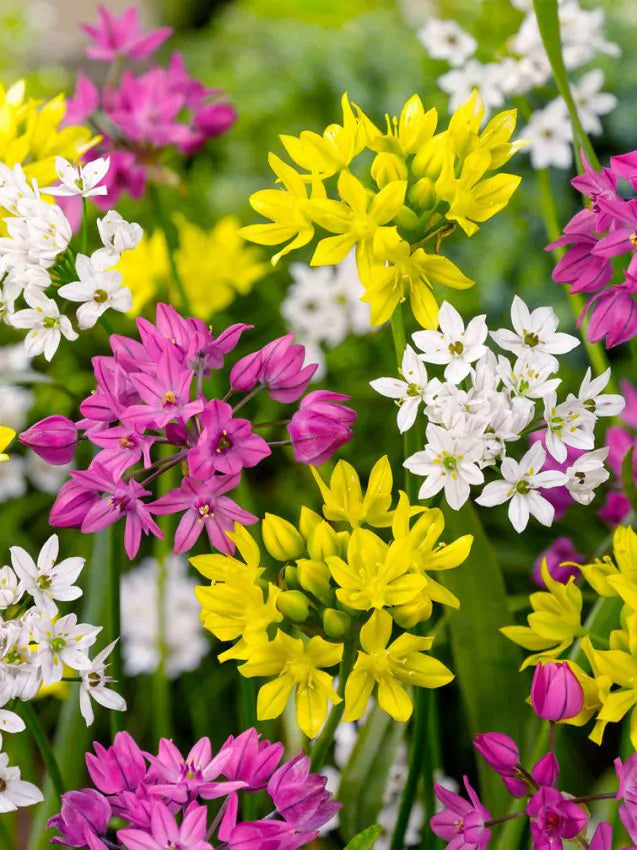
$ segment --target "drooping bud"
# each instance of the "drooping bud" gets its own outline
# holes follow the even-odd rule
[[[559,772],[559,764],[555,755],[549,752],[538,760],[532,769],[531,774],[536,783],[541,786],[553,786],[557,780]]]
[[[520,759],[519,750],[514,740],[506,735],[499,733],[486,733],[476,735],[473,745],[489,765],[497,772],[503,775],[508,775],[518,766]]]
[[[68,463],[73,459],[78,439],[77,426],[65,416],[57,415],[52,415],[36,423],[32,427],[20,434],[19,440],[50,464],[59,465]]]
[[[321,516],[319,514],[303,505],[300,512],[299,527],[300,532],[306,541],[308,540],[316,527],[323,521]]]
[[[286,565],[284,572],[284,580],[286,589],[299,589],[300,586],[298,580],[298,572],[296,567],[291,565]]]
[[[436,194],[433,181],[428,177],[422,177],[409,189],[408,196],[410,202],[416,206],[423,210],[430,210],[435,206],[436,200]]]
[[[297,529],[288,521],[276,515],[266,513],[262,525],[262,534],[264,546],[270,555],[277,560],[282,562],[299,558],[305,551],[305,543]]]

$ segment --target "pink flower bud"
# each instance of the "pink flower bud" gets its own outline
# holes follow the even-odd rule
[[[529,782],[523,779],[513,776],[502,776],[503,783],[511,796],[518,798],[523,798],[529,795]]]
[[[557,780],[559,772],[559,764],[556,757],[553,753],[548,753],[538,760],[532,769],[531,774],[533,778],[539,786],[553,786]]]
[[[476,749],[490,766],[497,772],[504,775],[509,775],[519,764],[520,755],[516,743],[508,736],[498,733],[477,734],[473,744]]]
[[[577,678],[566,662],[549,662],[544,664],[540,662],[536,667],[531,688],[531,703],[536,715],[542,719],[555,722],[574,717],[580,712],[583,706],[584,696],[582,688]]]
[[[301,402],[299,409],[292,417],[288,429],[294,450],[294,458],[297,462],[319,465],[328,460],[338,448],[348,442],[352,436],[351,426],[356,418],[356,412],[340,403],[349,400],[349,396],[320,390],[309,393]]]
[[[19,440],[30,448],[47,462],[54,465],[61,465],[69,462],[73,459],[78,439],[76,425],[66,417],[59,415],[52,415],[36,423],[32,427],[20,434]]]

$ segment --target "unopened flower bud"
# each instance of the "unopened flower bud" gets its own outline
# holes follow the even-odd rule
[[[503,775],[508,775],[519,765],[520,756],[519,751],[515,741],[506,735],[499,733],[485,733],[476,735],[473,745],[489,765],[497,772]]]
[[[262,525],[262,535],[265,548],[272,557],[279,561],[288,561],[300,557],[305,551],[305,543],[300,533],[288,520],[266,512]]]
[[[47,462],[54,465],[60,465],[68,463],[73,459],[78,439],[77,428],[75,424],[66,417],[59,415],[52,415],[36,423],[32,427],[20,434],[19,440],[30,448]]]
[[[300,584],[303,589],[312,594],[324,604],[329,606],[334,604],[334,596],[330,583],[331,575],[329,569],[325,563],[319,560],[303,559],[297,561],[297,572]]]
[[[418,214],[404,204],[399,211],[395,219],[397,226],[406,230],[417,230],[420,226],[420,220]]]
[[[583,706],[584,698],[582,686],[569,666],[567,662],[552,662],[544,663],[540,662],[536,667],[531,688],[531,704],[537,716],[544,720],[556,722],[574,717],[580,712]]]
[[[335,531],[330,524],[323,520],[313,531],[307,543],[307,550],[310,558],[321,561],[330,556],[339,555],[340,551],[339,540]]]
[[[306,595],[301,590],[287,590],[279,593],[276,598],[276,605],[278,610],[285,616],[293,622],[301,623],[305,621],[309,615],[310,611],[310,603]]]
[[[433,607],[431,599],[423,596],[409,603],[397,606],[393,610],[393,617],[396,623],[403,629],[411,629],[419,623],[428,619],[431,615]]]
[[[371,175],[380,190],[390,182],[401,180],[407,180],[408,176],[408,170],[405,160],[397,154],[388,152],[382,152],[377,154],[373,161],[371,168]]]
[[[530,787],[527,780],[514,776],[502,776],[502,780],[510,795],[517,798],[525,798],[530,792]]]
[[[436,203],[436,194],[433,181],[428,177],[422,177],[409,189],[408,198],[411,203],[423,210],[433,209]]]
[[[316,527],[323,521],[321,516],[317,513],[303,505],[300,512],[299,529],[304,539],[307,541]]]
[[[347,633],[351,625],[351,617],[346,613],[333,608],[326,608],[323,612],[322,616],[324,629],[327,636],[336,639],[340,638]]]
[[[296,567],[291,565],[286,565],[284,572],[284,580],[286,589],[299,589],[298,572]]]
[[[550,752],[538,760],[532,769],[531,774],[536,783],[541,786],[553,786],[557,780],[559,772],[559,764],[555,755]]]
[[[412,163],[412,171],[418,177],[427,177],[435,181],[439,176],[441,172],[447,151],[446,144],[433,140],[418,152]]]

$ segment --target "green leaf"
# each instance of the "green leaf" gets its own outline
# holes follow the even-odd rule
[[[633,464],[634,446],[631,447],[623,458],[621,469],[621,479],[624,492],[631,505],[633,512],[637,513],[637,487],[635,483],[633,468]]]
[[[449,629],[453,659],[452,666],[460,692],[471,739],[479,732],[501,732],[519,740],[527,693],[525,679],[518,671],[521,661],[519,649],[499,632],[500,627],[511,623],[504,579],[494,551],[473,505],[468,501],[459,511],[445,510],[445,540],[451,540],[460,535],[470,533],[474,536],[472,550],[466,562],[458,568],[440,573],[441,581],[460,599],[460,608],[449,615]],[[508,796],[500,779],[481,758],[477,757],[481,791],[485,805],[493,811],[502,810],[508,803]]]
[[[377,839],[382,832],[382,827],[377,824],[367,828],[353,838],[346,846],[343,850],[366,850],[373,847]]]
[[[375,822],[381,809],[388,771],[395,759],[397,749],[404,734],[404,725],[395,722],[375,704],[364,725],[360,731],[349,762],[343,770],[337,797],[343,806],[339,814],[340,822],[340,831],[344,839],[349,840],[356,836],[370,824]]]

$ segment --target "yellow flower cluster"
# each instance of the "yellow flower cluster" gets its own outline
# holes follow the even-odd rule
[[[255,282],[268,273],[269,267],[262,260],[258,249],[247,245],[240,235],[240,224],[235,216],[221,218],[210,231],[200,228],[180,214],[173,217],[179,234],[179,247],[174,257],[179,275],[185,286],[193,314],[206,321],[214,314],[230,305],[237,295],[247,294]],[[133,315],[139,314],[147,303],[158,297],[166,298],[179,309],[180,297],[172,276],[164,235],[158,230],[145,236],[135,250],[124,253],[118,267],[122,274],[124,283],[131,290],[133,297]]]
[[[71,161],[78,159],[88,150],[98,142],[100,137],[92,136],[90,130],[81,126],[61,126],[66,110],[65,98],[61,94],[44,103],[32,98],[26,98],[25,81],[17,81],[8,90],[0,85],[0,161],[10,167],[20,163],[28,180],[36,179],[40,186],[47,186],[56,181],[55,158],[61,156]]]
[[[534,611],[527,617],[528,627],[516,626],[506,627],[500,630],[514,642],[533,652],[523,663],[523,668],[538,662],[557,659],[577,640],[590,667],[591,674],[586,673],[573,659],[576,653],[572,652],[568,661],[583,687],[585,699],[582,711],[574,718],[564,722],[582,725],[595,715],[597,719],[589,738],[600,744],[608,722],[618,722],[630,711],[630,730],[633,747],[637,747],[637,533],[630,527],[618,526],[613,535],[613,557],[608,556],[581,567],[583,577],[592,590],[603,600],[607,600],[606,607],[614,616],[604,618],[605,628],[600,628],[594,615],[582,626],[583,595],[572,576],[566,585],[552,579],[545,563],[541,569],[548,591],[531,594],[530,601]]]
[[[329,234],[319,240],[310,263],[315,266],[338,264],[354,246],[359,274],[366,291],[361,300],[370,303],[372,324],[380,325],[389,319],[399,303],[409,298],[415,318],[425,328],[437,328],[438,305],[433,288],[440,285],[464,290],[474,283],[448,258],[439,253],[442,240],[458,227],[471,237],[483,223],[505,207],[520,182],[519,176],[497,172],[525,143],[510,141],[516,122],[516,109],[498,113],[480,130],[485,110],[477,90],[471,96],[452,116],[446,129],[437,132],[438,116],[435,109],[426,110],[419,96],[414,94],[404,106],[399,117],[386,116],[386,129],[379,129],[361,109],[342,96],[343,123],[329,125],[322,134],[304,130],[298,137],[281,135],[281,141],[298,170],[271,153],[268,161],[282,188],[257,191],[250,199],[253,209],[272,223],[250,225],[241,231],[246,238],[263,245],[287,243],[273,258],[273,263],[286,254],[311,242],[318,227]],[[356,176],[352,171],[360,154],[363,158]]]
[[[241,558],[220,554],[197,556],[190,561],[212,584],[197,588],[204,626],[220,640],[235,644],[219,655],[220,660],[239,659],[241,675],[271,679],[260,688],[257,706],[259,720],[280,716],[294,691],[298,725],[310,738],[316,735],[326,719],[328,705],[345,701],[345,720],[360,719],[376,686],[380,707],[398,721],[406,721],[413,711],[408,686],[436,688],[449,682],[454,676],[440,661],[424,653],[432,647],[433,638],[408,632],[431,616],[434,602],[459,607],[458,599],[430,574],[459,566],[471,552],[472,536],[466,535],[445,546],[439,540],[445,527],[441,510],[412,506],[403,491],[392,509],[393,478],[387,457],[375,463],[365,493],[352,465],[339,460],[328,484],[312,469],[324,500],[323,517],[303,506],[297,526],[280,517],[267,513],[261,527],[263,546],[276,564],[262,565],[260,547],[250,533],[238,524],[231,536]],[[332,669],[340,663],[339,692],[334,691]],[[383,537],[376,531],[388,529]]]

